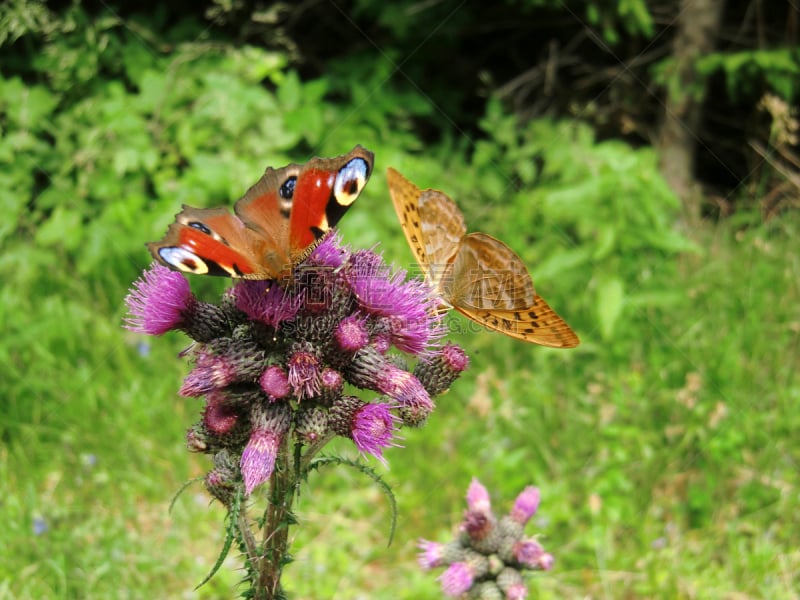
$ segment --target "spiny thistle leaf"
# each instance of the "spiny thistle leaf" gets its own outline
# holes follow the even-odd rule
[[[239,517],[243,495],[243,489],[240,485],[234,498],[229,511],[226,516],[227,525],[225,539],[217,560],[208,574],[194,589],[197,590],[208,582],[216,573],[222,565],[231,547],[237,531],[237,524]]]
[[[194,483],[199,481],[203,481],[204,476],[199,476],[189,480],[182,485],[174,495],[172,499],[168,508],[168,514],[171,514],[173,508],[176,502],[179,497],[188,487]]]
[[[341,457],[327,456],[322,456],[312,460],[302,474],[304,478],[313,470],[318,470],[322,467],[330,465],[343,465],[353,468],[372,479],[383,491],[390,503],[392,516],[391,521],[389,538],[387,546],[391,545],[396,528],[397,516],[397,508],[396,499],[389,485],[370,467],[362,463]]]

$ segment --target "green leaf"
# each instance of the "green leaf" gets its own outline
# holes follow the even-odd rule
[[[16,230],[19,216],[22,214],[27,202],[27,196],[11,190],[4,185],[10,178],[0,174],[0,211],[2,211],[3,218],[0,222],[0,243],[11,233]]]
[[[296,71],[289,71],[277,91],[277,97],[283,109],[289,111],[298,107],[302,101],[302,88]]]
[[[236,538],[239,524],[239,517],[242,509],[243,497],[243,486],[237,486],[237,492],[226,516],[226,521],[225,538],[217,559],[210,571],[206,576],[194,589],[197,590],[208,582],[218,572],[229,552],[235,538]]]
[[[38,230],[36,234],[36,242],[44,246],[54,246],[61,245],[68,249],[74,249],[80,241],[81,237],[81,217],[79,213],[73,210],[70,210],[62,206],[58,206],[44,223]]]
[[[596,261],[606,258],[614,249],[617,237],[617,231],[615,227],[611,225],[604,225],[600,230],[597,237],[596,246],[592,258]]]
[[[596,297],[597,301],[597,317],[603,339],[607,341],[612,338],[617,320],[621,314],[625,299],[624,286],[622,280],[616,277],[612,277],[603,280],[598,284]]]
[[[559,275],[579,268],[591,260],[591,249],[586,247],[579,247],[552,253],[534,268],[532,273],[536,279],[556,280]]]

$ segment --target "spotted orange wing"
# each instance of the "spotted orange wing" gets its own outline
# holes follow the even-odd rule
[[[388,178],[392,199],[406,237],[428,281],[446,304],[470,319],[490,329],[524,341],[552,347],[569,348],[579,345],[579,339],[572,330],[535,291],[532,280],[523,262],[506,244],[484,233],[474,233],[467,235],[462,213],[448,196],[437,190],[421,190],[393,169],[389,169]]]

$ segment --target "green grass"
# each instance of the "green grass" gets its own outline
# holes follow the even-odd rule
[[[284,581],[295,598],[437,598],[435,576],[419,573],[414,561],[416,537],[446,540],[462,514],[465,488],[474,474],[488,486],[499,509],[507,508],[518,491],[531,482],[542,488],[543,504],[532,526],[557,559],[555,571],[530,578],[535,597],[792,598],[799,584],[800,556],[796,514],[800,380],[797,376],[800,338],[800,258],[796,251],[797,219],[790,214],[786,221],[736,234],[722,226],[692,232],[706,254],[681,259],[671,286],[683,299],[666,309],[626,309],[619,327],[620,346],[601,340],[588,315],[566,313],[578,326],[584,345],[570,353],[531,347],[488,332],[456,336],[472,356],[472,367],[443,398],[426,428],[405,432],[404,448],[389,451],[390,470],[377,469],[395,489],[400,509],[396,542],[388,548],[389,505],[368,479],[341,467],[313,475],[296,508],[302,526],[295,528],[295,561],[287,570]],[[24,305],[28,321],[8,323],[4,356],[3,444],[0,466],[4,494],[0,598],[108,598],[185,597],[212,566],[221,542],[222,509],[208,502],[201,486],[190,487],[168,515],[168,502],[184,480],[203,473],[206,463],[183,449],[183,435],[200,406],[195,400],[177,398],[175,391],[187,366],[174,356],[186,342],[177,335],[147,340],[150,352],[141,356],[138,338],[119,329],[119,301],[97,312],[66,292],[77,293],[74,285]],[[241,575],[232,556],[218,576],[191,598],[227,597]],[[558,280],[537,284],[557,297]],[[35,519],[43,518],[48,530],[34,535]],[[355,455],[349,444],[339,444],[341,453]],[[14,302],[6,287],[3,302]]]

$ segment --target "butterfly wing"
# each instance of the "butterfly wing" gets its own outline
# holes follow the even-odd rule
[[[536,296],[533,283],[525,265],[516,253],[504,243],[484,233],[471,233],[463,239],[453,262],[452,276],[443,283],[443,290],[454,306],[469,309],[492,309],[511,310],[525,308],[531,306]]]
[[[579,345],[578,337],[570,328],[535,291],[532,280],[522,260],[503,242],[483,233],[473,233],[464,238],[455,259],[451,278],[446,282],[450,287],[447,291],[451,298],[452,305],[462,314],[485,327],[524,341],[552,347],[569,348]]]
[[[452,260],[458,249],[459,244],[466,232],[463,216],[453,201],[440,191],[430,189],[423,191],[393,169],[389,167],[387,174],[392,201],[409,245],[425,277],[440,294],[441,281],[447,278],[448,271],[452,269]],[[447,297],[442,294],[443,300],[449,301]]]
[[[572,348],[578,346],[580,342],[578,337],[569,326],[540,296],[536,296],[532,305],[524,309],[516,310],[486,309],[473,309],[455,306],[460,313],[472,320],[490,329],[524,341],[550,347],[561,348]]]
[[[176,215],[175,222],[170,225],[166,234],[159,242],[150,242],[148,247],[153,257],[166,266],[186,273],[217,275],[235,277],[258,277],[261,270],[259,264],[260,256],[258,240],[240,219],[230,213],[227,208],[199,209],[183,205],[183,210]]]
[[[408,242],[428,281],[432,283],[442,300],[470,319],[488,328],[524,341],[552,347],[569,348],[579,345],[578,337],[535,291],[532,280],[522,260],[504,243],[486,234],[478,233],[467,235],[462,213],[448,196],[436,190],[421,190],[390,167],[387,175],[393,204]]]
[[[360,194],[364,188],[372,172],[374,159],[373,153],[358,145],[350,153],[335,158],[325,159],[317,158],[307,163],[298,176],[291,213],[290,226],[290,246],[293,256],[301,255],[334,227]]]
[[[304,165],[292,164],[280,169],[267,168],[263,176],[235,205],[235,211],[244,223],[266,240],[264,259],[274,273],[284,274],[305,257],[319,240],[336,224],[362,191],[372,171],[374,155],[359,145],[348,154],[333,158],[314,158]]]
[[[292,164],[279,169],[267,168],[263,176],[235,204],[235,216],[225,208],[199,209],[185,206],[162,240],[148,245],[153,256],[163,264],[184,272],[256,279],[280,279],[308,254],[316,242],[334,226],[364,188],[372,170],[373,154],[357,145],[350,153],[331,159],[315,158],[304,165]]]
[[[419,201],[419,209],[423,241],[428,260],[429,280],[442,298],[447,302],[451,302],[450,294],[444,289],[444,283],[452,278],[453,262],[458,254],[460,246],[466,232],[466,228],[462,214],[453,201],[446,195],[440,191],[428,189],[423,192]]]
[[[333,158],[315,158],[303,165],[292,164],[280,169],[267,168],[263,176],[235,205],[235,212],[247,226],[269,241],[269,247],[281,250],[272,260],[281,259],[285,263],[279,267],[289,267],[305,257],[314,244],[336,224],[362,191],[372,171],[374,155],[359,145],[348,154]]]

